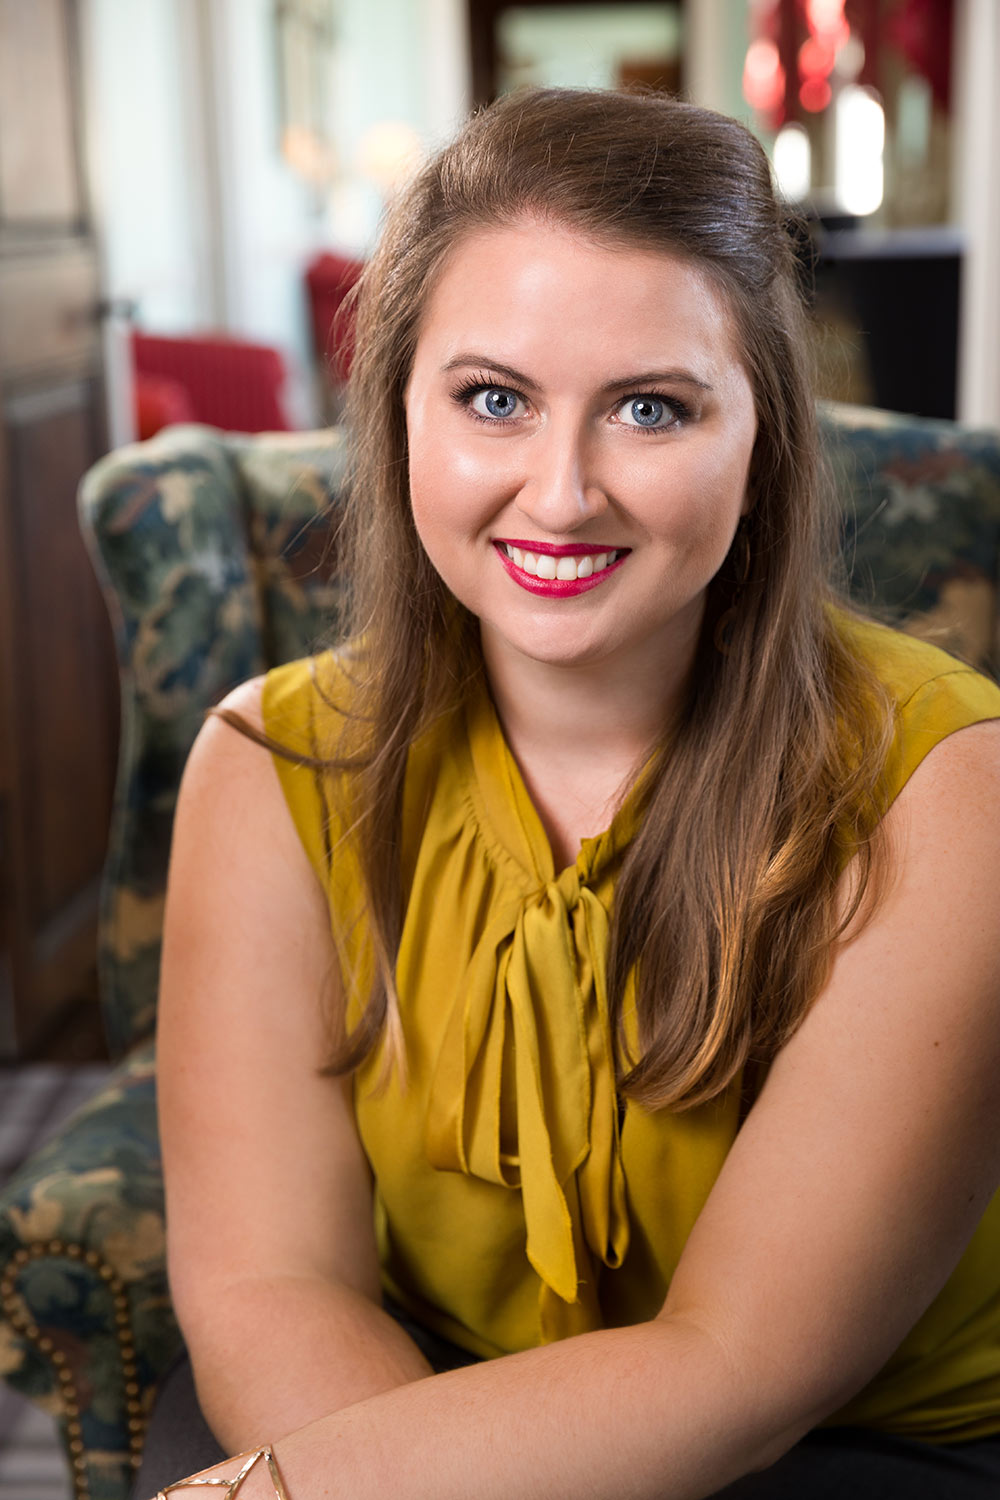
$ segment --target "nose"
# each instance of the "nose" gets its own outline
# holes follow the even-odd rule
[[[553,534],[571,533],[586,522],[599,516],[608,508],[608,497],[596,471],[596,458],[583,423],[550,417],[542,429],[536,432],[529,445],[523,481],[516,502],[520,510],[541,528]]]

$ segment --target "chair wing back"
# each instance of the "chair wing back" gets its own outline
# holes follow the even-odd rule
[[[1000,675],[1000,433],[863,408],[823,403],[819,419],[843,516],[845,561],[852,594],[859,604],[956,654],[985,671]]]
[[[260,438],[225,435],[207,427],[169,428],[152,440],[111,453],[87,474],[80,489],[80,521],[112,617],[121,681],[121,738],[113,817],[102,892],[99,963],[104,1021],[113,1057],[150,1034],[154,1027],[166,876],[174,808],[183,765],[207,710],[241,680],[305,653],[335,635],[340,591],[334,559],[328,553],[330,511],[339,501],[345,453],[338,433],[268,434]]]

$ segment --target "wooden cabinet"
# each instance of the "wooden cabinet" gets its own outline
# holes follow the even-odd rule
[[[99,881],[106,848],[117,746],[117,679],[110,626],[76,520],[76,490],[82,473],[106,450],[96,250],[84,166],[77,0],[0,0],[0,1058],[43,1056],[75,1007],[96,1008],[95,960]]]

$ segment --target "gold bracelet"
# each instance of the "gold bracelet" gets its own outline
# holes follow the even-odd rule
[[[247,1475],[259,1460],[264,1459],[270,1475],[276,1500],[289,1500],[270,1444],[251,1452],[238,1474],[231,1480],[220,1478],[189,1478],[168,1485],[157,1492],[156,1500],[167,1500],[167,1496],[176,1492],[201,1487],[216,1487],[225,1489],[224,1500],[233,1500]]]

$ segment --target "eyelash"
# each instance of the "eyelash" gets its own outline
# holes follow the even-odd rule
[[[451,398],[476,420],[494,428],[511,426],[518,418],[486,417],[472,408],[471,403],[475,396],[485,391],[496,390],[513,395],[526,404],[528,399],[518,390],[501,382],[490,379],[485,372],[479,372],[474,379],[461,383],[451,391]],[[624,424],[631,432],[655,434],[670,430],[674,425],[683,425],[691,419],[692,411],[681,399],[651,387],[620,398],[616,409],[620,409],[630,402],[646,397],[659,401],[673,413],[676,422],[666,427],[643,427],[637,424]]]

